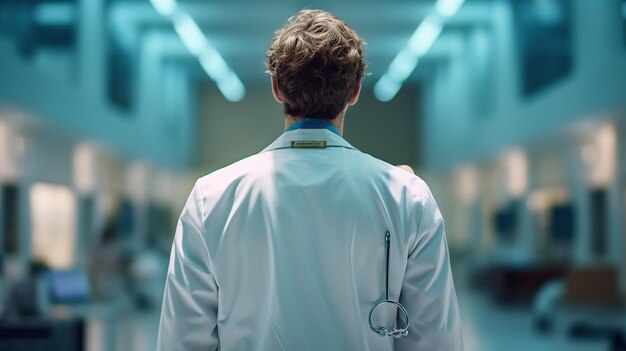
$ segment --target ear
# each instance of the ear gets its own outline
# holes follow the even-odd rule
[[[347,104],[351,106],[355,104],[358,100],[360,94],[361,88],[361,82],[359,82],[359,83],[356,87],[351,98],[349,99]]]
[[[278,86],[278,84],[274,76],[271,76],[271,80],[272,92],[275,99],[278,103],[284,103],[284,100],[281,95]]]

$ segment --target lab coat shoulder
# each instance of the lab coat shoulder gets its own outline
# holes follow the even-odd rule
[[[267,168],[268,155],[261,153],[247,157],[227,166],[212,172],[198,179],[196,183],[197,188],[203,197],[208,197],[221,196],[229,190],[233,190],[238,186],[241,181],[247,177],[255,175]]]
[[[405,239],[413,249],[420,238],[417,237],[424,234],[423,228],[427,226],[431,226],[437,223],[426,223],[433,219],[430,214],[435,215],[436,221],[443,221],[440,214],[436,203],[429,187],[425,181],[420,177],[390,164],[365,153],[360,153],[363,162],[370,170],[363,174],[377,175],[380,181],[379,184],[380,189],[385,192],[389,201],[393,201],[398,207],[401,212],[398,221],[402,223],[402,227],[400,232],[406,235]],[[424,211],[429,214],[424,216]]]
[[[370,167],[374,169],[379,173],[387,176],[387,181],[386,185],[397,187],[407,192],[407,195],[411,196],[411,199],[417,201],[423,199],[430,191],[429,187],[423,179],[417,175],[406,171],[385,161],[379,159],[369,154],[363,152],[357,151],[357,155]]]

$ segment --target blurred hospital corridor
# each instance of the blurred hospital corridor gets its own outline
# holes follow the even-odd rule
[[[344,139],[356,148],[392,165],[408,165],[428,184],[443,216],[466,351],[626,351],[626,0],[268,0],[0,0],[0,351],[155,351],[165,284],[175,230],[186,201],[198,178],[262,151],[284,132],[284,111],[272,95],[266,52],[276,29],[302,8],[322,8],[345,20],[364,39],[366,67],[358,102],[346,110]]]

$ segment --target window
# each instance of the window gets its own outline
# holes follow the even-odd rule
[[[75,251],[76,199],[74,194],[68,187],[43,183],[38,183],[33,185],[30,191],[31,231],[32,235],[31,240],[33,257],[37,260],[54,269],[67,269],[72,267],[74,263]]]

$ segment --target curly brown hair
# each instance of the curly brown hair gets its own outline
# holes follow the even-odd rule
[[[291,116],[328,119],[333,119],[341,113],[359,85],[363,77],[366,64],[363,59],[363,49],[364,41],[342,20],[327,12],[319,10],[302,10],[296,15],[290,18],[284,26],[277,30],[266,53],[268,59],[267,66],[269,72],[276,81],[281,96],[284,101],[284,112]]]

